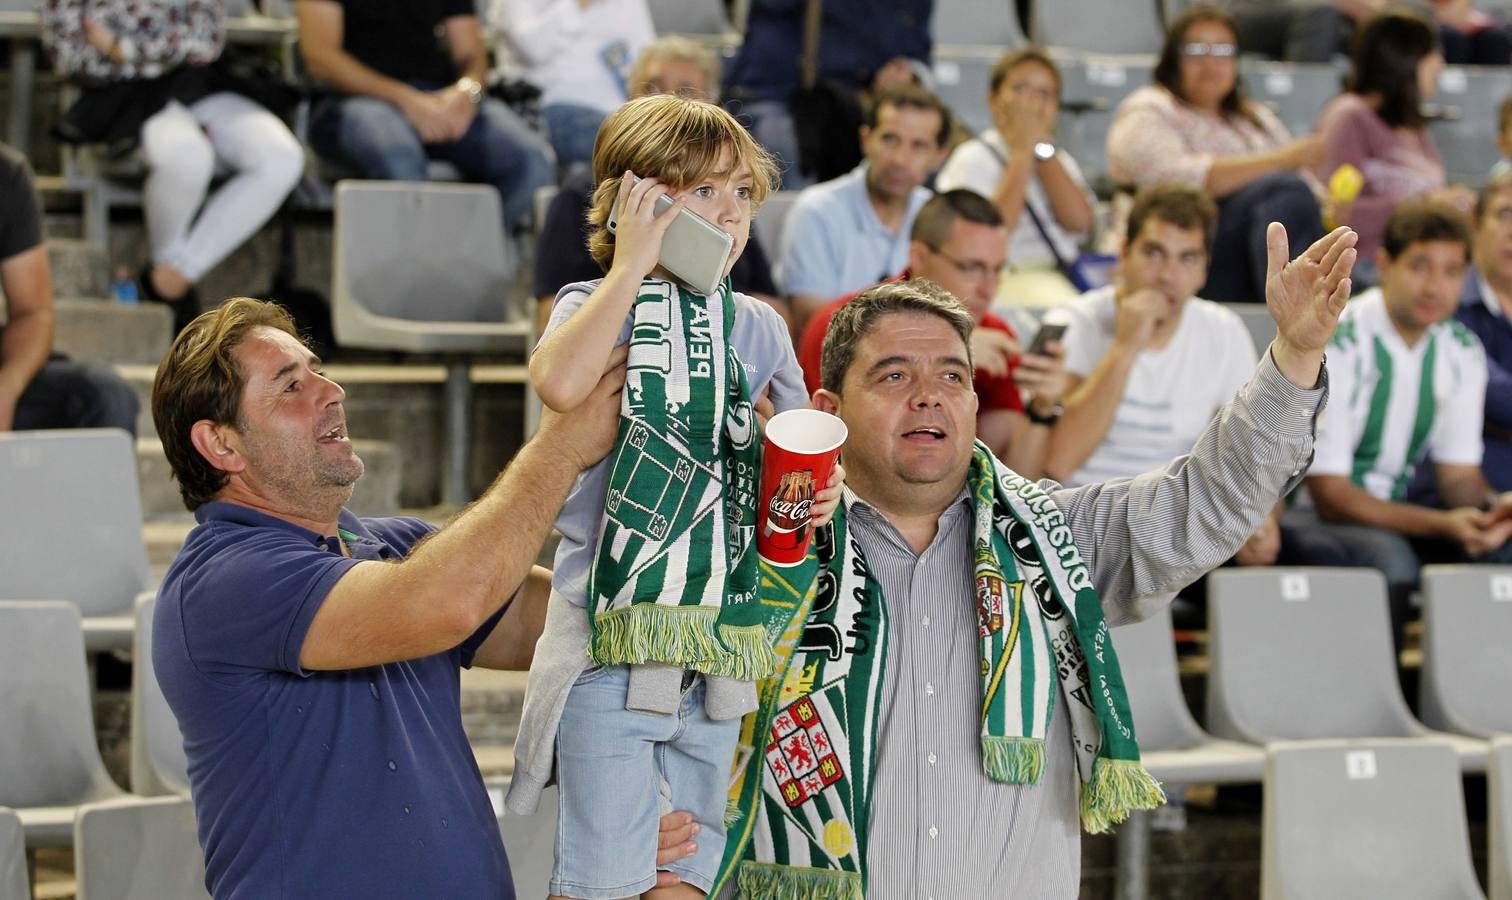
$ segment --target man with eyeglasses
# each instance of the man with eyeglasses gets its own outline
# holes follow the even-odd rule
[[[1037,478],[1042,475],[1051,429],[1057,419],[1067,378],[1060,342],[1049,342],[1044,354],[1024,353],[1011,325],[988,311],[1007,261],[1008,230],[999,210],[989,199],[966,189],[938,193],[920,208],[909,235],[908,265],[896,279],[923,278],[934,282],[963,302],[976,322],[970,344],[974,373],[973,385],[978,398],[977,434],[1007,466],[1026,477]],[[798,354],[810,394],[819,388],[822,344],[833,314],[855,295],[836,300],[812,316],[803,333]]]

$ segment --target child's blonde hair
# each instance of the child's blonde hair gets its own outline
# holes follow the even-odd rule
[[[774,187],[777,175],[775,161],[730,114],[715,104],[668,95],[654,95],[631,101],[605,119],[594,142],[593,171],[596,186],[587,218],[591,229],[587,249],[606,273],[614,258],[614,235],[608,231],[606,223],[625,172],[657,179],[676,191],[688,187],[713,172],[728,150],[734,171],[746,166],[752,174],[751,198],[754,211]]]

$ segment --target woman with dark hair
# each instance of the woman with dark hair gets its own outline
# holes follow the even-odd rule
[[[1351,199],[1335,196],[1329,211],[1335,222],[1349,225],[1358,233],[1356,278],[1373,281],[1375,254],[1380,249],[1386,222],[1400,202],[1420,195],[1442,191],[1440,198],[1468,213],[1474,197],[1466,188],[1446,188],[1445,167],[1431,140],[1419,104],[1433,95],[1444,60],[1438,48],[1433,26],[1423,18],[1407,12],[1390,12],[1371,18],[1355,36],[1352,73],[1347,91],[1329,103],[1319,121],[1318,131],[1326,150],[1316,174],[1328,182],[1342,167],[1350,166],[1362,176],[1358,193]]]
[[[1258,300],[1263,297],[1266,266],[1265,229],[1270,221],[1280,221],[1298,241],[1312,242],[1323,234],[1318,198],[1319,186],[1303,171],[1317,164],[1323,148],[1316,136],[1293,139],[1271,111],[1246,99],[1238,78],[1238,48],[1235,29],[1226,13],[1209,5],[1189,8],[1171,24],[1154,73],[1154,84],[1131,93],[1120,105],[1108,137],[1109,173],[1121,189],[1159,182],[1175,182],[1202,189],[1218,201],[1219,217],[1207,282],[1200,295],[1211,300]]]

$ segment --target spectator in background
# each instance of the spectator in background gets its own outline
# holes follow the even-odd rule
[[[877,97],[859,134],[866,160],[848,175],[804,189],[786,216],[777,277],[789,297],[798,327],[834,299],[892,277],[907,264],[910,231],[915,214],[932,193],[923,185],[943,160],[950,127],[947,109],[935,95],[913,85],[887,90]]]
[[[812,136],[823,136],[825,122],[794,121],[811,107],[790,105],[802,86],[805,3],[794,0],[751,0],[742,43],[727,70],[724,94],[728,105],[761,144],[778,158],[784,189],[797,190],[831,175],[800,169],[800,131],[809,128]],[[929,32],[933,0],[825,0],[821,5],[816,76],[836,102],[828,107],[832,114],[860,114],[859,95],[868,91],[874,96],[890,88],[916,82],[915,66],[927,67],[931,51]],[[854,145],[843,149],[810,146],[809,156],[828,153],[856,158]],[[849,133],[837,136],[848,142]]]
[[[1259,54],[1272,59],[1305,63],[1328,63],[1346,42],[1348,21],[1334,4],[1312,0],[1217,0],[1216,5],[1224,9],[1232,18],[1240,44],[1247,53]]]
[[[1512,170],[1512,94],[1508,94],[1501,103],[1498,110],[1498,135],[1497,142],[1500,158],[1490,171],[1489,177],[1493,179],[1504,173]]]
[[[1016,472],[1030,479],[1041,478],[1051,428],[1056,424],[1066,381],[1060,342],[1050,343],[1045,354],[1025,354],[1012,326],[989,311],[1008,257],[1009,233],[1001,213],[991,201],[971,191],[962,189],[939,193],[922,206],[912,226],[908,266],[894,280],[927,279],[947,291],[967,309],[975,324],[968,341],[974,370],[973,387],[977,396],[976,433],[995,455]],[[808,321],[799,346],[798,357],[810,395],[820,388],[823,341],[833,315],[853,297],[845,297],[828,305]]]
[[[1421,103],[1433,96],[1444,61],[1437,48],[1432,25],[1412,13],[1390,12],[1373,17],[1355,36],[1353,71],[1347,91],[1327,104],[1317,128],[1324,145],[1324,158],[1315,170],[1320,180],[1330,184],[1340,168],[1349,165],[1362,176],[1361,189],[1352,200],[1330,197],[1330,218],[1355,230],[1359,236],[1356,278],[1365,284],[1374,284],[1375,256],[1381,245],[1386,223],[1400,202],[1428,193],[1468,214],[1475,197],[1466,187],[1447,188],[1445,166],[1432,141],[1421,111]]]
[[[1376,567],[1386,576],[1397,640],[1408,615],[1410,594],[1423,561],[1512,562],[1512,493],[1497,496],[1484,475],[1482,432],[1487,380],[1486,356],[1477,337],[1452,317],[1460,301],[1469,261],[1470,239],[1463,214],[1443,204],[1422,200],[1402,204],[1388,221],[1378,260],[1381,284],[1350,301],[1328,350],[1332,403],[1318,422],[1315,459],[1306,480],[1308,499],[1285,512],[1282,529],[1288,564]],[[1418,505],[1405,499],[1414,468],[1431,455],[1441,509]]]
[[[54,328],[53,294],[48,253],[43,236],[42,210],[30,169],[21,153],[0,143],[0,305],[4,311],[0,328],[0,433],[16,430],[97,427],[120,427],[135,436],[139,403],[133,388],[107,367],[70,361],[66,356],[51,352]]]
[[[1246,98],[1238,79],[1238,47],[1235,28],[1227,15],[1214,7],[1196,6],[1179,15],[1169,29],[1154,74],[1155,84],[1136,90],[1121,103],[1108,137],[1109,170],[1114,182],[1123,188],[1168,181],[1201,189],[1218,201],[1218,223],[1202,295],[1213,300],[1258,300],[1263,297],[1266,250],[1264,235],[1269,222],[1280,221],[1295,241],[1308,244],[1323,234],[1316,185],[1302,173],[1322,160],[1322,141],[1312,136],[1293,140],[1271,110]]]
[[[494,185],[500,195],[507,234],[529,223],[535,189],[556,180],[550,146],[501,101],[486,95],[483,85],[488,63],[473,0],[296,0],[300,49],[309,75],[328,88],[315,97],[310,110],[309,140],[316,152],[352,167],[362,178],[426,181],[428,159],[445,160],[456,167],[466,179]]]
[[[1512,37],[1506,28],[1483,11],[1475,9],[1473,0],[1428,0],[1407,5],[1432,11],[1446,61],[1455,65],[1477,64],[1503,65],[1512,60]],[[1402,5],[1391,0],[1333,0],[1333,4],[1354,20],[1356,27],[1362,27],[1374,16],[1392,7]]]
[[[536,247],[534,294],[537,298],[538,320],[543,330],[559,289],[567,284],[601,278],[604,272],[588,253],[587,242],[591,229],[586,219],[594,186],[591,169],[581,167],[567,174],[547,210]],[[719,79],[719,63],[711,50],[683,36],[668,36],[651,43],[637,56],[629,77],[632,98],[664,93],[714,102]],[[752,230],[745,250],[730,273],[733,289],[765,301],[790,321],[786,302],[779,296],[765,253]]]
[[[1497,491],[1512,491],[1512,171],[1493,178],[1482,187],[1474,211],[1472,250],[1473,263],[1455,318],[1478,337],[1486,351],[1488,375],[1483,429],[1484,453],[1481,468],[1488,481]]]
[[[107,142],[116,150],[135,148],[149,171],[143,188],[143,212],[152,257],[139,276],[142,297],[172,305],[176,331],[199,311],[193,285],[249,238],[275,213],[303,175],[304,148],[278,117],[244,95],[212,68],[224,48],[224,3],[207,0],[46,0],[41,11],[42,38],[59,71],[85,81],[80,100],[66,115],[62,128],[66,139],[80,143]],[[232,169],[232,177],[212,194],[209,185],[219,165]]]
[[[595,136],[603,119],[633,95],[628,81],[633,60],[656,37],[645,0],[494,0],[492,20],[504,39],[499,51],[523,65],[523,77],[541,90],[541,110],[558,164],[564,171],[574,164],[591,162]]]
[[[1013,273],[1001,290],[1008,301],[1042,305],[1075,296],[1076,290],[1058,266],[1075,260],[1094,223],[1095,199],[1073,157],[1053,143],[1061,90],[1060,71],[1045,52],[1034,47],[1008,52],[993,69],[987,89],[995,126],[955,148],[936,178],[935,186],[940,192],[965,187],[995,202],[1011,234],[1008,255]]]

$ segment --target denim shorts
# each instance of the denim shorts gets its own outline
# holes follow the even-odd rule
[[[676,715],[661,715],[627,710],[628,666],[591,667],[576,680],[568,696],[557,733],[556,749],[560,804],[550,893],[582,900],[616,900],[637,895],[655,886],[657,837],[660,816],[674,810],[689,811],[700,825],[695,854],[663,867],[706,893],[710,890],[725,848],[724,812],[740,719],[712,721],[704,710],[704,679],[697,676],[683,692]]]

